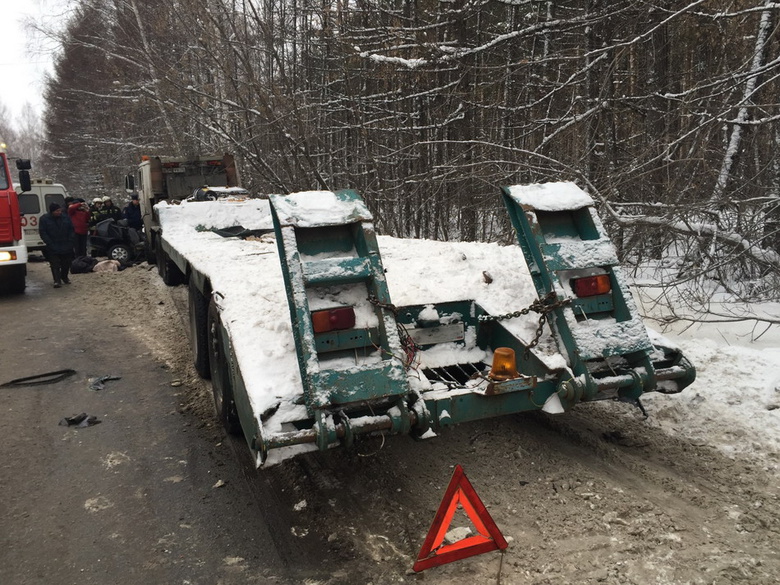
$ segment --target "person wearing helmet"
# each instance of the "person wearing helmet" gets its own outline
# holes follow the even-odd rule
[[[90,208],[90,214],[89,227],[94,228],[102,211],[103,207],[103,202],[102,197],[97,197],[93,199],[92,204]]]
[[[103,215],[102,219],[113,219],[116,221],[122,220],[122,212],[118,207],[114,206],[113,202],[110,197],[106,196],[103,199]]]
[[[109,196],[105,196],[101,198],[100,197],[101,205],[92,215],[90,221],[90,227],[94,228],[99,223],[107,219],[113,219],[117,221],[121,219],[121,211],[117,208],[113,206]]]

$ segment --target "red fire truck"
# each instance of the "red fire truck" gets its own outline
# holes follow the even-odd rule
[[[24,241],[22,227],[22,222],[17,194],[13,184],[8,162],[5,145],[1,143],[0,148],[0,292],[18,294],[24,292],[26,276],[27,251]],[[16,164],[19,171],[19,181],[23,192],[31,189],[29,171],[31,166],[29,160],[17,159]]]

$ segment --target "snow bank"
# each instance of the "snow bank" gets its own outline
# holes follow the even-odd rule
[[[697,380],[680,394],[674,395],[647,394],[642,398],[650,413],[649,423],[659,426],[671,434],[680,435],[698,443],[711,445],[730,457],[745,456],[762,460],[767,470],[776,473],[780,468],[780,328],[758,327],[754,319],[728,323],[695,323],[679,322],[670,326],[663,334],[678,345],[697,370]],[[662,317],[666,310],[647,295],[639,294],[638,298],[645,301],[644,311],[647,316]],[[754,314],[778,315],[778,305],[774,303],[755,304],[750,310]],[[736,307],[730,308],[722,301],[718,303],[720,311],[736,311]]]

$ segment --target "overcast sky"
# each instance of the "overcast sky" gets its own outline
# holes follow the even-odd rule
[[[52,43],[26,29],[24,25],[24,17],[33,17],[36,21],[50,26],[54,19],[61,18],[63,7],[67,4],[67,0],[0,0],[0,22],[4,28],[2,38],[2,54],[0,58],[0,77],[3,81],[3,89],[0,93],[0,100],[7,108],[13,120],[19,117],[25,103],[30,103],[40,115],[43,107],[42,93],[44,74],[51,70],[52,54]]]

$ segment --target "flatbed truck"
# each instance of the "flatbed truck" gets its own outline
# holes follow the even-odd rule
[[[224,188],[239,188],[239,174],[232,154],[222,155],[195,155],[183,157],[171,156],[155,156],[143,155],[135,172],[125,177],[125,189],[128,194],[138,195],[143,221],[144,250],[147,261],[153,265],[156,261],[160,223],[154,207],[161,201],[181,201],[190,197],[199,189],[211,187]],[[161,266],[160,270],[161,276],[165,277],[165,270],[173,266]]]

